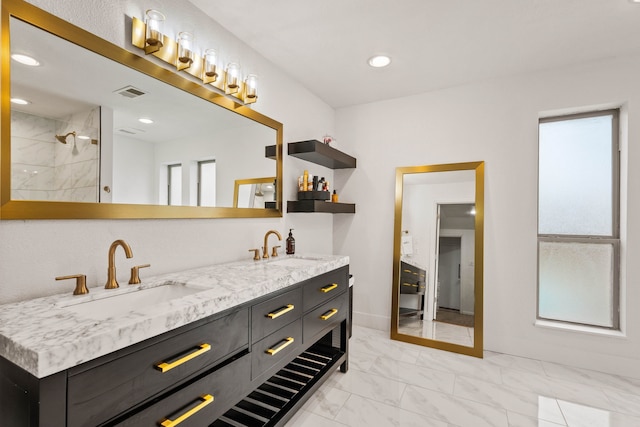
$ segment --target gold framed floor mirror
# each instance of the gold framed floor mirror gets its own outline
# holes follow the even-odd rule
[[[404,167],[396,168],[391,329],[391,339],[397,340],[477,357],[483,357],[483,255],[484,211],[484,161]]]

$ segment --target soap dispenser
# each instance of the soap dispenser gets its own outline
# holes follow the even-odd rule
[[[286,240],[286,254],[290,255],[295,254],[295,240],[292,234],[292,229],[290,229],[288,237]]]

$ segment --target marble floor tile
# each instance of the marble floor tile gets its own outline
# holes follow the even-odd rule
[[[396,406],[382,404],[374,400],[364,398],[356,395],[352,395],[338,414],[335,420],[350,426],[360,426],[419,427],[448,427],[448,423],[425,417],[424,415],[402,409]]]
[[[508,417],[509,427],[566,427],[566,423],[558,424],[532,417],[525,416],[520,414],[514,413],[508,411],[507,415]]]
[[[564,401],[559,401],[560,407],[567,421],[567,427],[636,427],[640,426],[640,417],[631,416],[592,407]]]
[[[330,419],[334,419],[347,400],[352,395],[349,393],[326,384],[325,384],[316,391],[303,406],[302,409]],[[335,375],[340,375],[340,373],[336,373]]]
[[[635,416],[640,416],[640,393],[635,394],[610,390],[604,390],[605,394],[612,405],[612,410],[622,413]]]
[[[456,379],[454,395],[469,400],[490,405],[494,407],[560,424],[565,422],[557,402],[555,399],[545,397],[533,392],[512,388],[507,386],[490,383],[472,378],[457,376]]]
[[[398,405],[406,387],[406,383],[390,379],[374,374],[361,371],[354,369],[350,369],[348,373],[344,375],[334,375],[328,381],[330,385],[341,390],[364,397],[370,398],[382,403],[394,405]]]
[[[434,349],[426,349],[421,352],[416,365],[427,367],[436,370],[469,376],[498,384],[502,383],[500,367],[486,363],[481,359],[470,356],[456,354]]]
[[[546,362],[541,362],[546,373],[549,377],[564,380],[572,381],[605,389],[611,389],[638,394],[640,394],[640,379],[635,379],[574,367]]]
[[[534,373],[542,375],[545,375],[546,373],[541,362],[537,360],[493,352],[489,351],[485,351],[483,356],[486,362],[500,367]]]
[[[426,416],[462,427],[508,427],[507,415],[505,410],[495,408],[489,405],[483,404],[410,385],[408,385],[403,395],[400,407],[404,409],[420,413]]]
[[[307,411],[303,409],[297,412],[292,418],[292,419],[287,422],[286,427],[343,427],[346,425],[336,421],[323,417],[312,412]]]
[[[610,375],[578,368],[486,351],[484,360],[476,358],[390,340],[388,332],[354,326],[354,334],[350,342],[350,370],[345,374],[337,372],[329,378],[285,426],[290,427],[382,427],[386,426],[487,427],[640,427],[640,380],[621,376]]]
[[[372,365],[368,372],[374,373],[381,376],[430,389],[450,394],[453,393],[455,374],[448,372],[440,371],[414,364],[399,361],[385,357],[378,357]]]

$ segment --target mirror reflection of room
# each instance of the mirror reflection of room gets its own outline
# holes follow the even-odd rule
[[[276,161],[265,156],[265,146],[276,144],[276,131],[258,122],[222,108],[65,40],[11,17],[11,52],[28,51],[39,58],[41,66],[29,67],[11,60],[11,94],[29,97],[28,105],[12,104],[11,115],[11,200],[19,200],[217,207],[233,207],[234,180],[250,176],[272,176],[276,174]],[[47,79],[40,78],[42,72],[47,72]]]
[[[402,232],[400,243],[400,284],[398,333],[470,347],[474,345],[474,299],[475,191],[475,172],[465,171],[406,174],[403,179]]]

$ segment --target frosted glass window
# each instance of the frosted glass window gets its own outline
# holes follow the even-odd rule
[[[198,206],[216,207],[216,164],[214,160],[202,161],[198,162]]]
[[[544,318],[607,327],[613,327],[613,315],[616,304],[614,300],[614,248],[613,244],[568,243],[548,242],[540,241],[539,246],[539,317]]]
[[[168,205],[175,205],[179,206],[182,205],[182,166],[179,164],[172,165],[168,165]]]
[[[619,261],[620,257],[619,212],[620,190],[618,136],[619,110],[610,110],[582,114],[541,119],[539,125],[538,214],[538,318],[615,329],[619,328]]]
[[[613,119],[612,115],[578,118],[540,123],[539,130],[539,234],[554,235],[583,235],[612,236],[614,227],[613,218],[614,182],[612,133]]]

